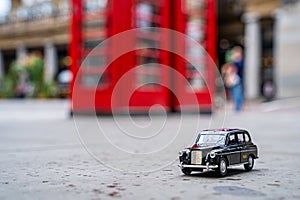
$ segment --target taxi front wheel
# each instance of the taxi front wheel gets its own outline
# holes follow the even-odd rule
[[[192,171],[191,169],[185,168],[181,170],[183,171],[182,172],[186,175],[190,175]]]
[[[220,158],[219,166],[218,171],[220,176],[222,177],[227,175],[227,162],[225,158]]]

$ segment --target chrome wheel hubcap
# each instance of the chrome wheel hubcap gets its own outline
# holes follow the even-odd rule
[[[226,164],[224,160],[222,160],[220,164],[220,169],[223,174],[226,170]]]
[[[253,163],[253,158],[250,156],[248,160],[249,166],[252,167]]]

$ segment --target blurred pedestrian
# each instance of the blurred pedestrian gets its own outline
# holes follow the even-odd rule
[[[232,63],[231,64],[230,62],[223,65],[221,70],[225,86],[228,88],[231,96],[231,98],[234,104],[235,111],[239,112],[242,108],[243,102],[243,91],[241,81],[241,79],[238,74],[238,70],[236,66]]]
[[[232,48],[231,53],[231,61],[237,68],[237,73],[241,80],[241,84],[243,88],[244,85],[244,81],[243,77],[245,76],[243,76],[244,70],[244,65],[243,50],[241,46],[236,46]]]

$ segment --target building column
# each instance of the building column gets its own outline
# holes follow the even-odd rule
[[[27,56],[27,50],[25,46],[23,45],[21,45],[17,47],[16,54],[16,58],[18,61]]]
[[[275,74],[277,89],[277,98],[291,98],[300,96],[300,58],[299,54],[300,48],[300,20],[299,22],[300,14],[300,1],[298,1],[293,3],[285,5],[279,9],[275,12],[275,47],[274,51],[275,63]]]
[[[245,24],[245,64],[244,69],[245,97],[248,99],[254,99],[259,97],[260,85],[260,78],[259,78],[261,63],[261,33],[259,19],[259,15],[256,13],[245,13],[242,18]]]
[[[280,22],[281,14],[281,10],[280,9],[276,9],[273,13],[274,23],[274,32],[273,43],[276,45],[273,45],[273,74],[274,80],[276,87],[276,97],[279,98],[281,97],[281,89],[279,89],[280,84],[279,75],[279,67],[280,67],[279,63],[280,59],[279,60],[280,55],[279,48],[280,45],[279,44],[280,27],[279,22]]]
[[[54,79],[55,74],[57,70],[58,61],[57,60],[57,52],[56,48],[53,43],[47,43],[44,48],[44,53],[45,57],[44,62],[45,60],[45,80],[48,81],[53,81]]]
[[[3,54],[0,48],[0,80],[4,75],[4,65]]]

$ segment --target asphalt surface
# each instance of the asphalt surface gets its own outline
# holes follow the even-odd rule
[[[0,101],[0,199],[141,199],[300,199],[300,98],[279,100],[269,103],[252,102],[247,104],[244,111],[237,113],[233,112],[230,107],[220,109],[213,115],[178,114],[165,116],[156,115],[151,118],[147,116],[136,116],[132,118],[134,124],[127,116],[111,117],[76,116],[70,119],[68,113],[69,105],[67,101],[56,100],[48,101]],[[229,174],[223,178],[217,178],[213,172],[195,173],[190,176],[183,175],[178,167],[177,153],[182,148],[192,144],[198,130],[204,128],[221,126],[226,127],[236,127],[248,129],[254,142],[259,148],[259,159],[255,160],[254,169],[250,172],[245,172],[243,167],[235,167],[229,170]]]

